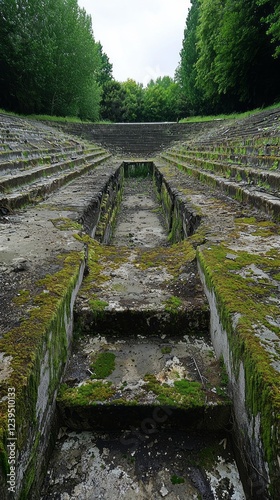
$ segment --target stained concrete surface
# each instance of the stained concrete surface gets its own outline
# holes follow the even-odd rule
[[[139,426],[125,426],[118,432],[75,431],[62,427],[49,468],[41,499],[71,500],[76,498],[91,499],[158,500],[164,498],[172,500],[200,499],[207,500],[241,500],[245,498],[231,447],[230,439],[226,429],[205,433],[170,430],[162,430],[163,418],[152,412],[150,418],[142,420]],[[180,335],[176,338],[164,335],[134,336],[133,332],[124,331],[123,336],[102,335],[97,326],[95,333],[80,336],[76,342],[64,380],[69,386],[74,387],[84,383],[92,376],[90,365],[93,357],[101,352],[113,352],[116,357],[115,369],[106,379],[117,388],[117,397],[129,401],[136,398],[138,402],[152,404],[156,403],[156,395],[143,389],[145,374],[154,374],[160,383],[172,386],[176,380],[198,381],[209,388],[207,395],[209,405],[215,405],[217,398],[217,389],[221,383],[220,365],[215,355],[208,336],[195,337]],[[131,248],[131,257],[117,269],[111,270],[107,261],[106,272],[110,279],[102,288],[102,298],[109,301],[108,310],[131,307],[152,307],[158,308],[170,291],[162,295],[163,283],[171,278],[161,265],[160,274],[158,269],[141,270],[134,265],[137,247],[151,248],[160,244],[167,245],[166,230],[154,196],[151,192],[151,181],[129,179],[113,242]],[[185,288],[186,278],[192,278],[181,269]],[[165,419],[171,418],[172,409],[165,414]],[[81,291],[80,304],[86,299]],[[122,427],[122,422],[115,422],[117,428]],[[146,192],[139,192],[140,185]],[[120,305],[120,295],[123,301]]]
[[[118,246],[128,246],[129,248],[138,247],[144,247],[148,248],[167,245],[167,230],[160,207],[155,194],[151,177],[143,178],[125,178],[124,183],[123,200],[121,206],[121,210],[118,216],[114,233],[111,244]]]
[[[141,428],[128,428],[119,433],[78,432],[61,429],[41,499],[72,500],[76,499],[91,500],[99,499],[110,500],[122,499],[127,500],[159,500],[163,498],[170,500],[246,500],[232,453],[226,431],[217,435],[175,432],[167,433],[154,428],[152,434],[145,433],[145,421]]]

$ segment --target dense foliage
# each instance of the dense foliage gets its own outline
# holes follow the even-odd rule
[[[104,73],[104,60],[102,60],[102,48],[94,41],[91,22],[91,17],[87,15],[84,9],[79,8],[77,0],[0,0],[0,105],[6,108],[27,113],[42,113],[79,116],[82,118],[97,119],[99,114],[100,88],[98,81],[99,67]]]
[[[137,83],[129,78],[126,82],[120,83],[113,80],[109,82],[103,87],[103,91],[101,105],[101,115],[103,119],[118,122],[173,121],[177,119],[179,111],[178,107],[180,87],[172,78],[167,76],[157,78],[156,81],[151,80],[145,89],[142,84]]]
[[[177,76],[184,98],[184,109],[186,114],[192,114],[237,111],[270,104],[280,97],[280,8],[278,0],[191,0],[191,7],[186,21],[180,65],[177,71]]]
[[[149,84],[147,89],[132,80],[121,83],[114,80],[112,74],[112,66],[107,55],[103,51],[101,43],[94,40],[91,17],[86,14],[85,10],[80,8],[77,0],[0,0],[0,107],[13,111],[30,114],[43,114],[65,116],[74,116],[95,121],[99,119],[119,122],[161,120],[177,119],[177,95],[179,87],[171,78],[165,77]]]
[[[150,81],[146,88],[130,79],[125,82],[118,82],[113,79],[112,66],[100,43],[94,40],[91,17],[78,6],[78,0],[0,0],[0,107],[18,112],[68,116],[77,116],[83,119],[121,122],[154,121],[174,121],[189,115],[220,113],[245,110],[273,103],[280,98],[280,7],[279,0],[191,0],[191,5],[186,22],[179,66],[173,79],[167,76]]]

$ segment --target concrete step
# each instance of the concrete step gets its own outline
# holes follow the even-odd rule
[[[235,151],[227,147],[228,148],[222,149],[221,147],[219,151],[215,150],[203,149],[198,148],[196,149],[184,148],[180,151],[173,151],[182,157],[190,158],[200,158],[204,160],[212,160],[216,162],[219,161],[230,164],[239,165],[265,169],[274,171],[280,169],[280,160],[279,151],[277,151],[278,154],[269,155],[267,154],[252,154],[247,147],[247,154]],[[172,153],[172,149],[168,152]]]
[[[57,401],[62,425],[77,430],[116,430],[131,426],[140,426],[142,421],[154,414],[169,415],[163,427],[171,429],[196,429],[221,430],[227,426],[230,418],[231,404],[226,392],[226,382],[223,378],[223,370],[213,351],[210,338],[157,336],[156,331],[154,336],[148,335],[119,336],[114,338],[110,335],[82,336],[77,342]]]
[[[277,137],[273,137],[266,141],[263,137],[259,138],[254,137],[247,140],[226,140],[222,139],[211,142],[206,141],[204,142],[198,142],[192,141],[188,144],[185,145],[185,149],[195,152],[214,154],[217,153],[224,154],[228,156],[236,156],[241,158],[248,156],[264,157],[269,156],[279,156],[280,149],[279,138]]]
[[[221,174],[224,178],[237,181],[250,186],[254,185],[266,192],[277,195],[280,187],[280,172],[271,171],[260,169],[252,168],[248,162],[248,166],[240,166],[227,161],[225,157],[223,162],[202,157],[198,154],[195,156],[170,151],[161,155],[166,159],[179,160],[181,166],[186,168],[196,166],[201,171],[210,171],[213,173]]]
[[[78,166],[96,159],[100,156],[104,155],[104,151],[100,147],[98,150],[94,149],[94,151],[86,154],[71,154],[69,159],[65,159],[62,161],[49,165],[51,161],[51,157],[46,157],[38,158],[34,161],[27,161],[27,167],[23,172],[17,171],[5,176],[0,177],[0,192],[4,193],[11,190],[27,184],[31,184],[41,178],[50,176],[58,172],[76,168]],[[16,166],[18,166],[17,162]]]
[[[150,156],[160,151],[169,147],[176,142],[194,138],[198,131],[211,129],[218,126],[216,122],[202,124],[192,123],[140,123],[100,124],[93,124],[89,125],[83,124],[61,124],[60,128],[66,130],[67,132],[102,145],[114,153],[121,154],[132,154]]]
[[[185,173],[194,177],[200,181],[220,189],[228,195],[233,197],[241,203],[247,203],[267,213],[278,221],[280,214],[280,198],[278,194],[279,184],[279,175],[255,172],[251,171],[247,174],[256,182],[256,186],[248,184],[248,181],[232,181],[224,177],[197,167],[192,164],[182,162],[177,158],[164,153],[160,156],[169,164],[179,168]],[[271,193],[265,189],[266,183],[268,184],[269,188],[273,186]],[[234,167],[237,176],[241,175],[238,168]],[[247,179],[246,170],[242,175]],[[257,187],[257,183],[262,183],[262,187]],[[204,165],[204,162],[199,161],[200,164]],[[224,168],[231,169],[229,165]]]
[[[0,211],[2,215],[5,215],[11,211],[22,207],[26,205],[35,203],[42,200],[42,197],[58,189],[65,184],[95,168],[96,166],[110,158],[110,154],[105,153],[103,154],[98,154],[96,160],[91,159],[89,163],[82,161],[82,165],[75,168],[70,168],[62,173],[61,175],[57,175],[53,174],[43,180],[41,175],[39,179],[20,189],[9,194],[5,194],[0,197]],[[65,164],[64,169],[65,171]]]
[[[66,148],[52,148],[40,150],[37,149],[23,152],[19,150],[12,153],[3,153],[3,157],[0,153],[0,174],[4,175],[7,173],[16,174],[18,170],[28,170],[40,165],[55,164],[62,160],[73,159],[73,160],[82,155],[84,155],[90,151],[95,152],[104,151],[104,150],[93,145],[88,147],[75,147],[70,146]]]

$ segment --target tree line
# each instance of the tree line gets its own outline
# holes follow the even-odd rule
[[[85,120],[134,121],[154,121],[177,119],[176,102],[177,84],[169,77],[150,82],[145,90],[142,85],[131,80],[121,83],[114,80],[112,74],[112,65],[100,42],[95,42],[91,16],[87,15],[86,11],[78,6],[77,0],[0,0],[0,108],[26,114],[42,114],[62,116],[75,116]]]
[[[177,70],[176,78],[180,85],[184,101],[184,108],[185,114],[205,114],[246,110],[271,104],[280,98],[280,7],[279,0],[191,0],[191,6],[187,18],[179,66]]]
[[[278,0],[191,0],[191,7],[187,16],[181,51],[179,55],[179,65],[173,78],[166,76],[150,81],[146,88],[129,78],[126,82],[117,82],[112,75],[112,65],[100,42],[95,42],[91,17],[78,5],[78,0],[0,0],[0,107],[25,114],[43,114],[63,116],[75,116],[90,121],[105,120],[116,122],[172,121],[191,115],[220,113],[245,110],[273,103],[280,97],[280,5]]]
[[[0,0],[0,105],[4,108],[24,113],[43,113],[62,116],[78,116],[84,119],[95,120],[99,118],[99,108],[101,97],[101,84],[105,77],[111,78],[112,68],[108,62],[101,45],[94,40],[91,17],[82,9],[78,5],[77,0]]]

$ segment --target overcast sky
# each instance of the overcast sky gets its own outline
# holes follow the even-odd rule
[[[113,65],[113,77],[118,81],[124,82],[129,78],[145,85],[152,79],[167,75],[173,77],[179,62],[187,15],[190,5],[190,0],[78,0],[79,6],[85,8],[87,13],[91,15],[95,40],[100,41],[104,51]]]

